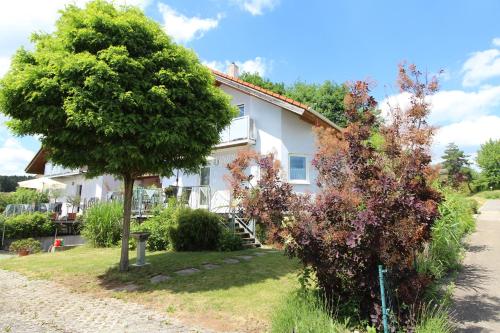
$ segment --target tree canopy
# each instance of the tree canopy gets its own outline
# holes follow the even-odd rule
[[[219,140],[219,133],[229,124],[234,112],[228,96],[215,86],[215,79],[209,69],[202,65],[193,52],[172,42],[160,26],[135,7],[117,7],[104,1],[98,0],[89,3],[82,9],[70,4],[63,10],[52,34],[38,33],[32,35],[33,51],[20,48],[13,58],[10,69],[0,83],[0,110],[13,119],[8,125],[18,135],[38,135],[52,162],[71,168],[87,166],[89,176],[111,174],[123,177],[125,184],[125,208],[121,268],[128,266],[128,241],[130,210],[129,206],[134,178],[144,174],[170,175],[174,169],[196,171]]]
[[[282,82],[273,82],[266,78],[261,77],[258,73],[249,73],[245,72],[240,75],[240,79],[276,93],[289,97],[310,106],[316,111],[320,113],[333,122],[340,126],[347,126],[347,120],[344,109],[344,98],[348,91],[347,86],[337,84],[331,81],[327,80],[320,84],[310,84],[302,81],[298,81],[288,87]]]
[[[458,187],[461,183],[465,181],[468,183],[472,180],[471,171],[469,167],[470,163],[468,160],[468,156],[454,143],[449,143],[446,148],[442,157],[443,161],[442,164],[444,168],[447,172],[447,180],[450,185],[454,187]]]
[[[494,140],[490,139],[480,147],[477,156],[477,164],[481,167],[482,171],[480,177],[480,181],[483,186],[487,189],[500,189],[500,140]]]

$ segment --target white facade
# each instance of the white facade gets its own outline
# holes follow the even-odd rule
[[[261,154],[274,153],[276,159],[280,161],[283,172],[283,178],[292,184],[296,192],[305,193],[315,193],[318,189],[315,182],[316,176],[311,164],[315,149],[315,137],[312,124],[303,120],[299,115],[281,107],[259,98],[242,92],[230,86],[222,85],[221,88],[232,97],[232,104],[240,107],[244,105],[244,116],[249,118],[252,123],[254,136],[247,140],[239,140],[231,142],[223,142],[227,136],[222,135],[222,141],[213,152],[208,166],[210,174],[208,184],[202,178],[200,173],[196,174],[185,174],[181,172],[169,178],[162,178],[162,187],[177,186],[182,188],[191,187],[190,206],[208,208],[214,211],[225,212],[230,202],[230,194],[229,185],[225,179],[228,174],[227,164],[235,159],[239,150],[251,149]],[[298,157],[294,160],[299,163],[305,162],[305,170],[295,170],[295,178],[290,176],[290,157]],[[252,166],[249,171],[254,175],[258,175],[258,167]],[[206,201],[204,195],[210,196],[210,205]],[[237,118],[232,122],[237,121],[242,118]],[[203,186],[208,185],[208,189]]]
[[[107,200],[110,193],[120,191],[121,187],[121,181],[110,175],[104,175],[89,179],[85,177],[85,173],[80,170],[75,170],[63,169],[56,166],[52,166],[50,162],[46,162],[45,171],[44,176],[65,185],[56,189],[46,189],[56,195],[50,200],[63,203],[62,208],[62,216],[66,216],[68,213],[77,212],[77,207],[73,207],[67,203],[70,197],[80,196],[80,207],[86,205],[89,201],[96,200],[100,201]]]

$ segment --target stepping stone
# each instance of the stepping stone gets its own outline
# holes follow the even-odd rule
[[[186,269],[180,270],[175,272],[176,274],[184,276],[189,275],[196,274],[194,273],[200,272],[200,270],[195,268],[188,268]]]
[[[253,253],[253,255],[258,256],[263,256],[267,254],[264,252],[255,252],[257,253]]]
[[[223,262],[227,264],[235,264],[239,263],[239,260],[228,258],[229,259],[224,259]]]
[[[150,279],[150,282],[154,284],[157,284],[168,280],[172,278],[170,276],[162,275],[160,274],[155,276]]]
[[[132,283],[129,283],[129,284],[121,286],[119,286],[113,289],[113,291],[120,292],[130,292],[137,291],[139,288],[140,287]]]
[[[216,269],[220,267],[220,265],[219,265],[208,263],[202,265],[203,268],[209,270]]]
[[[248,255],[244,255],[242,256],[236,256],[236,258],[248,261],[254,258],[253,256]]]

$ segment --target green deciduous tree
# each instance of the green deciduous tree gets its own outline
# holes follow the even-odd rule
[[[144,174],[171,175],[174,169],[195,171],[204,163],[213,146],[219,141],[219,133],[229,124],[234,112],[226,95],[215,86],[214,78],[209,69],[202,65],[193,52],[172,42],[159,25],[134,7],[116,7],[106,2],[97,0],[90,3],[83,9],[70,5],[62,12],[53,34],[33,34],[34,51],[19,49],[13,58],[11,68],[0,84],[0,109],[13,120],[8,124],[18,135],[38,135],[50,159],[55,163],[71,168],[87,166],[89,176],[110,174],[122,177],[124,182],[124,213],[120,270],[126,270],[128,266],[128,244],[133,183],[135,178]]]
[[[333,122],[340,126],[347,126],[347,119],[344,110],[344,98],[348,91],[347,86],[337,84],[331,81],[327,80],[320,84],[310,84],[305,82],[299,81],[290,86],[286,86],[283,82],[279,83],[273,82],[266,78],[261,77],[258,73],[248,73],[244,72],[239,78],[245,81],[274,92],[294,99],[311,107],[316,111],[320,113]]]
[[[297,82],[288,89],[288,96],[310,106],[315,110],[319,112],[330,120],[338,125],[343,127],[347,125],[347,119],[344,110],[344,98],[348,91],[347,87],[344,85],[339,85],[331,81],[327,80],[320,84],[310,84],[303,82]]]
[[[480,176],[481,182],[486,189],[500,189],[500,140],[494,140],[490,139],[490,140],[483,144],[478,151],[477,160],[478,165],[481,167],[482,171]]]
[[[253,73],[243,72],[239,78],[246,82],[250,83],[263,88],[274,92],[283,95],[285,95],[287,92],[285,84],[282,82],[273,82],[266,78],[261,77],[257,72]]]

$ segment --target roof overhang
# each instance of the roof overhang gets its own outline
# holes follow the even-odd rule
[[[36,174],[40,175],[44,174],[46,161],[47,161],[46,156],[46,152],[44,149],[40,148],[33,158],[29,163],[25,169],[25,172],[29,174]]]
[[[310,107],[304,104],[287,97],[278,94],[254,85],[215,70],[212,70],[218,84],[223,84],[232,88],[270,103],[292,112],[300,116],[304,120],[316,126],[330,127],[342,132],[343,129],[321,114]]]

